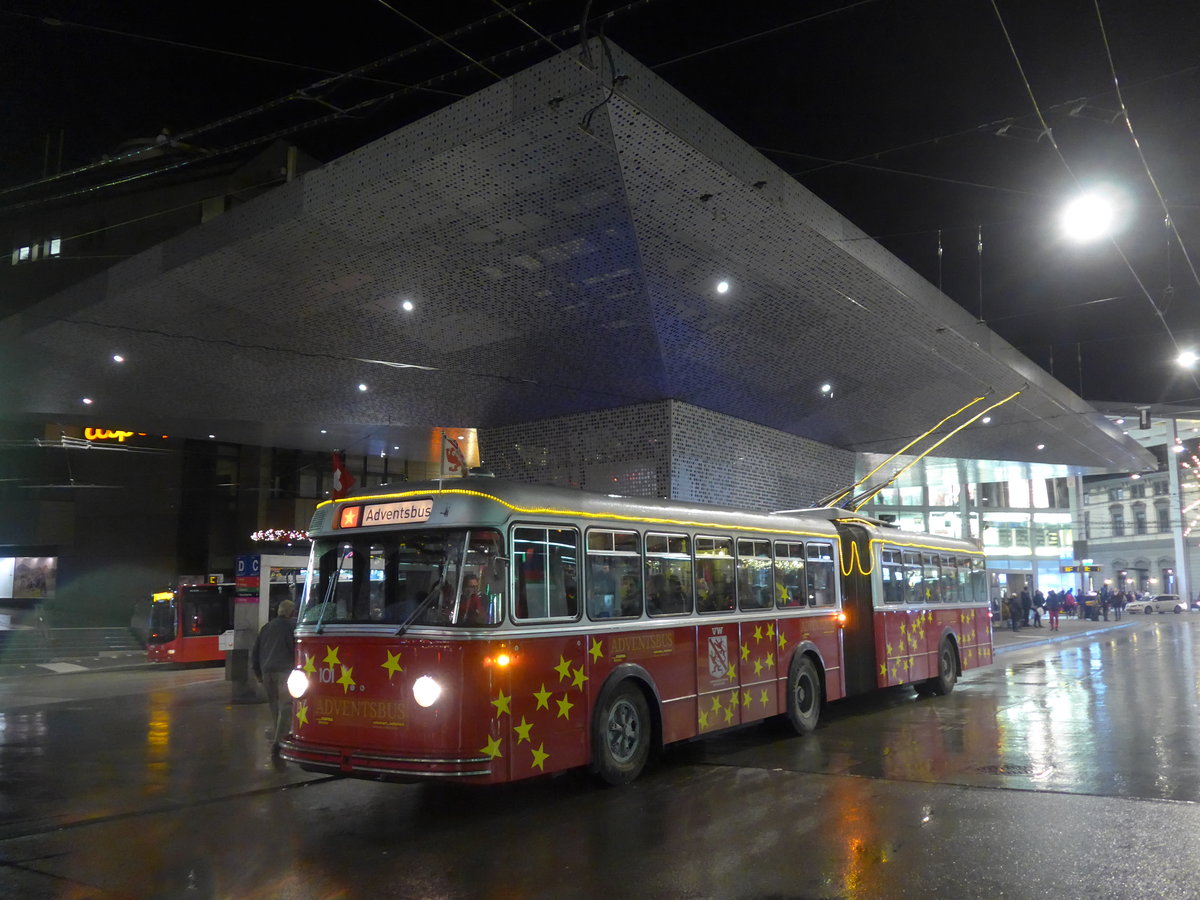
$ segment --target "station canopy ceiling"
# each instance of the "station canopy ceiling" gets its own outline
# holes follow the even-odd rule
[[[573,49],[426,117],[37,305],[0,334],[5,358],[15,364],[5,411],[49,419],[279,446],[374,454],[400,445],[423,454],[431,427],[503,425],[670,398],[843,448],[890,454],[976,398],[983,398],[925,442],[938,439],[968,416],[993,405],[990,424],[975,423],[947,439],[935,455],[1139,471],[1154,462],[1134,441],[800,185],[618,47],[591,42],[590,57]]]

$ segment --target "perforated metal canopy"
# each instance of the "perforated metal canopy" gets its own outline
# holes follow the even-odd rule
[[[80,414],[80,397],[96,398],[88,418],[273,445],[372,452],[443,422],[483,427],[671,398],[844,448],[890,453],[977,396],[973,412],[1014,397],[939,447],[938,456],[1035,461],[1132,470],[1154,464],[1138,445],[780,170],[611,43],[618,83],[604,54],[564,53],[390,135],[40,304],[19,328],[2,335],[9,360],[20,358],[23,377],[8,398],[15,412],[66,418]],[[119,350],[129,361],[115,368],[110,357]]]

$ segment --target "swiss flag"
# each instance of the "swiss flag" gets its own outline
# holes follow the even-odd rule
[[[441,464],[441,477],[448,477],[452,476],[463,477],[467,474],[467,467],[465,457],[458,443],[443,431],[442,435],[443,443],[443,450]]]
[[[345,465],[342,451],[334,450],[332,456],[333,484],[331,494],[331,499],[340,499],[346,496],[357,481]]]

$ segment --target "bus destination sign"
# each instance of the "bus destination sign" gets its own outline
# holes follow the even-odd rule
[[[433,501],[429,498],[419,500],[361,506],[350,506],[342,508],[339,519],[339,528],[343,529],[361,527],[415,523],[427,521],[432,514]]]

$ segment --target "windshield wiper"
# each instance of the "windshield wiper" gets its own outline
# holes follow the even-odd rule
[[[316,634],[322,634],[323,621],[325,613],[332,599],[337,586],[340,580],[340,574],[345,561],[349,558],[351,551],[348,547],[344,552],[340,560],[337,568],[332,574],[325,596],[323,600],[320,614],[316,623]]]
[[[433,586],[427,595],[405,619],[400,625],[395,636],[401,636],[428,607],[433,599],[439,592],[445,579],[444,574],[440,574]]]

